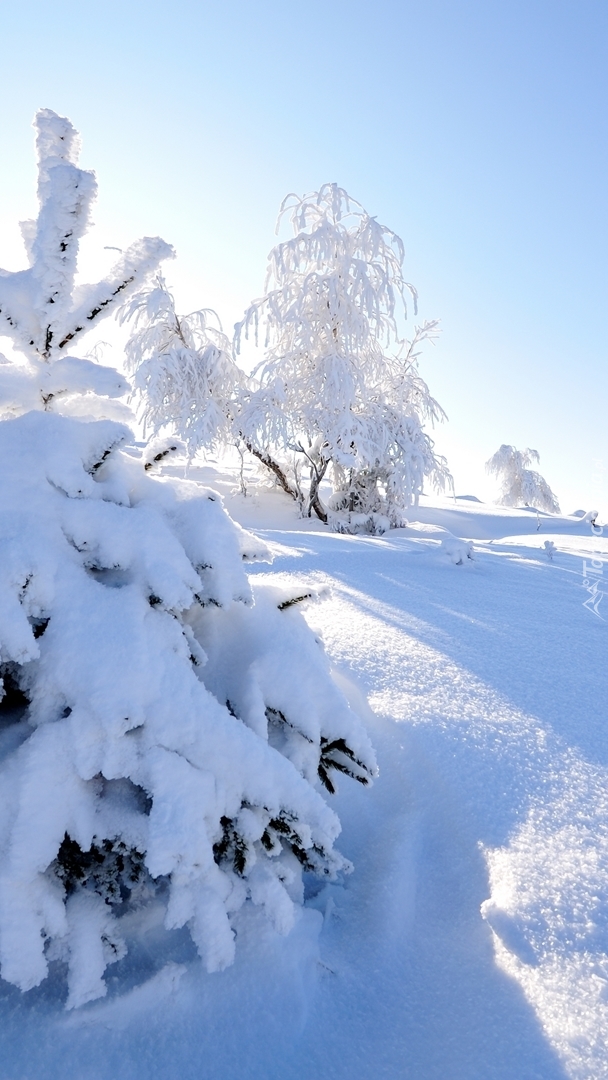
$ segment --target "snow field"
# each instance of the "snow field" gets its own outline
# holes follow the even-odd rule
[[[208,1080],[405,1077],[417,1080],[556,1080],[607,1076],[606,1030],[607,870],[606,830],[605,623],[582,607],[582,552],[590,545],[585,526],[567,519],[551,534],[558,552],[549,562],[534,528],[513,536],[517,513],[466,508],[443,506],[419,510],[427,521],[380,539],[332,535],[294,517],[290,503],[271,493],[228,503],[245,524],[270,525],[259,533],[275,554],[276,574],[260,568],[259,585],[331,588],[331,597],[306,611],[335,665],[337,681],[364,718],[378,753],[381,775],[371,792],[343,778],[331,804],[342,820],[341,850],[356,865],[352,875],[331,885],[306,884],[307,901],[287,937],[280,937],[255,908],[245,906],[235,917],[238,947],[233,967],[209,977],[193,964],[192,945],[178,934],[170,947],[157,917],[128,931],[129,955],[116,965],[107,1000],[61,1018],[50,979],[24,999],[4,991],[4,1051],[20,1076],[60,1076],[67,1066],[91,1080],[177,1075]],[[442,548],[442,533],[472,537],[471,520],[487,538],[474,544],[474,559],[456,566]],[[227,491],[236,478],[219,475],[217,486]]]
[[[365,581],[365,590],[352,588],[352,573],[334,587],[340,599],[324,617],[323,632],[331,654],[360,674],[375,710],[410,726],[455,801],[464,827],[485,857],[489,879],[482,912],[493,931],[497,962],[521,987],[570,1077],[607,1076],[608,879],[606,738],[605,734],[606,626],[584,610],[570,578],[532,561],[489,566],[489,548],[477,549],[476,580],[447,579],[441,567],[433,596],[430,577],[410,563],[409,574],[395,573],[399,541],[388,542],[395,555],[385,552]],[[492,1075],[470,1062],[462,1075]],[[523,1075],[530,1063],[521,1062],[516,1069],[495,1075]],[[494,605],[486,588],[492,578],[497,592]],[[511,661],[511,671],[500,656],[501,645]],[[412,618],[411,599],[424,620]],[[416,595],[418,590],[426,595],[427,611]],[[540,572],[545,581],[525,582]],[[419,1075],[433,1075],[422,1062]],[[553,614],[553,629],[541,620]],[[471,665],[473,641],[478,655]],[[424,912],[414,922],[424,924]],[[466,1022],[475,1026],[474,1013]],[[531,648],[534,661],[524,655]]]

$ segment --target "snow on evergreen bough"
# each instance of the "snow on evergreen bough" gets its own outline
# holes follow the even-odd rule
[[[253,593],[244,571],[245,535],[232,524],[217,495],[189,481],[155,477],[143,469],[143,460],[120,449],[130,433],[112,421],[88,423],[44,412],[33,412],[0,424],[1,477],[0,662],[8,697],[23,694],[28,709],[12,713],[20,731],[0,767],[0,959],[3,977],[26,991],[42,982],[53,958],[68,962],[68,1008],[105,995],[104,969],[125,954],[120,917],[158,895],[167,896],[165,924],[169,930],[187,925],[209,972],[230,964],[235,950],[230,918],[246,901],[262,906],[279,933],[288,932],[302,894],[302,869],[330,878],[349,866],[334,848],[340,823],[317,789],[333,790],[336,771],[367,784],[377,769],[367,735],[330,678],[327,659],[297,608],[307,594],[259,582]]]

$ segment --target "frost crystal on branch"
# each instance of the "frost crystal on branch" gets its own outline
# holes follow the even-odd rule
[[[289,214],[295,237],[278,245],[270,254],[265,296],[253,303],[237,328],[237,348],[243,334],[254,333],[257,341],[261,322],[265,327],[266,358],[257,370],[258,384],[245,399],[238,421],[243,439],[259,458],[263,454],[274,462],[282,456],[281,468],[296,498],[300,491],[301,468],[285,465],[284,450],[296,451],[310,473],[306,508],[325,520],[332,511],[339,527],[347,528],[359,518],[380,513],[397,525],[402,511],[418,499],[426,476],[442,489],[450,480],[445,461],[437,455],[422,424],[445,418],[418,372],[419,345],[437,335],[437,322],[427,322],[417,328],[412,342],[401,340],[397,318],[407,314],[406,300],[409,294],[416,311],[416,291],[402,276],[403,248],[400,238],[369,215],[337,185],[330,184],[303,198],[287,196],[280,215]],[[329,508],[322,506],[319,489],[326,474],[332,477],[334,492]]]

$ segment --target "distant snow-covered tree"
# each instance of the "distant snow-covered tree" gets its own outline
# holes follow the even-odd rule
[[[330,184],[302,198],[288,196],[283,203],[279,220],[288,212],[295,237],[276,246],[270,254],[265,295],[251,305],[236,331],[237,348],[243,336],[265,324],[266,357],[257,370],[258,384],[245,399],[239,418],[240,432],[247,446],[274,473],[282,487],[325,521],[332,515],[339,528],[357,528],[383,514],[397,525],[402,511],[418,500],[426,477],[441,489],[451,480],[444,459],[437,455],[423,424],[445,418],[418,371],[419,346],[438,332],[435,321],[422,324],[410,342],[400,340],[397,318],[406,314],[406,293],[416,302],[416,290],[402,278],[403,245],[396,235],[373,218],[339,186]],[[334,491],[329,507],[322,505],[319,484],[330,475]],[[308,490],[302,491],[302,466],[309,472]],[[285,455],[286,450],[296,454],[294,466]]]
[[[556,497],[543,477],[537,472],[528,468],[532,463],[540,460],[538,452],[530,448],[520,451],[511,445],[503,444],[486,464],[486,470],[501,481],[502,488],[500,500],[501,505],[512,507],[525,505],[550,513],[560,513],[560,508]]]
[[[134,385],[146,429],[157,435],[164,430],[171,431],[184,441],[191,459],[200,448],[209,448],[230,440],[237,392],[244,384],[244,375],[233,361],[231,344],[223,333],[216,314],[208,308],[183,316],[177,316],[174,300],[162,276],[158,275],[152,286],[145,288],[130,299],[118,314],[121,322],[133,320],[134,330],[125,348],[128,366],[134,377]]]
[[[145,932],[137,914],[152,905],[163,913],[166,935],[185,926],[209,972],[221,969],[234,959],[235,927],[252,904],[262,908],[279,933],[287,933],[303,896],[302,870],[330,879],[350,865],[333,847],[341,825],[321,792],[333,792],[337,772],[368,784],[377,769],[367,734],[331,678],[328,660],[299,611],[315,594],[301,583],[272,584],[246,575],[248,561],[270,558],[265,546],[231,522],[217,494],[189,481],[156,475],[155,468],[177,444],[166,439],[141,452],[124,424],[52,413],[26,378],[21,409],[12,382],[12,417],[0,423],[0,975],[24,991],[40,984],[52,963],[66,964],[68,1009],[105,995],[104,969],[125,956],[131,938]],[[77,380],[66,357],[53,361],[54,333],[47,362],[53,378],[44,391],[55,392],[68,378],[74,399],[79,378],[88,397],[108,387],[76,359]]]

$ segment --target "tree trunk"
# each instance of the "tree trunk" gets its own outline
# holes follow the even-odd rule
[[[311,478],[309,496],[308,516],[311,517],[311,511],[313,508],[317,516],[323,523],[327,523],[328,516],[319,496],[319,486],[325,474],[329,462],[324,460],[321,468],[317,468],[316,464],[311,461]]]
[[[294,487],[290,484],[282,468],[267,452],[258,450],[249,441],[245,440],[245,444],[250,453],[254,456],[273,473],[282,489],[296,501],[298,501],[298,494]]]

